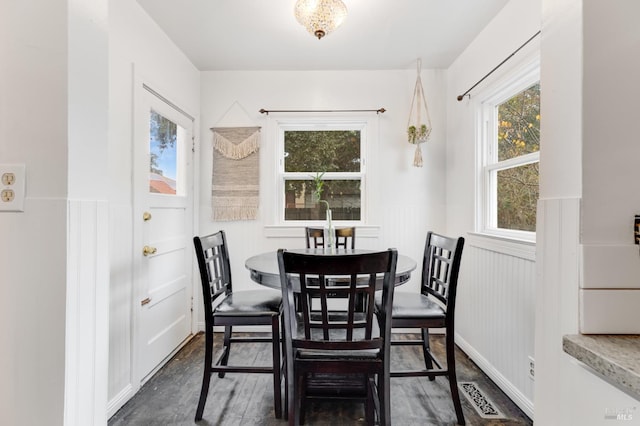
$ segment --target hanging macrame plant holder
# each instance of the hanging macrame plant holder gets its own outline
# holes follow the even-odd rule
[[[418,58],[417,69],[417,77],[410,109],[409,118],[407,126],[407,130],[408,142],[416,146],[413,165],[416,167],[423,167],[423,160],[420,145],[429,139],[432,129],[428,108],[421,80],[421,62]]]

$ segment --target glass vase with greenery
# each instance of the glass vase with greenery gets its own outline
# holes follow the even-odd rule
[[[322,194],[324,187],[324,182],[321,178],[324,176],[324,172],[319,172],[313,177],[314,185],[313,194],[313,198],[319,203],[324,203],[326,206],[326,214],[325,237],[326,243],[324,247],[333,248],[334,244],[334,231],[332,223],[332,213],[328,201],[322,199]]]

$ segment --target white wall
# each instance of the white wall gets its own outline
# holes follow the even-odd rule
[[[270,121],[282,116],[273,113],[267,117],[258,113],[259,109],[375,109],[383,107],[388,111],[376,117],[372,112],[368,117],[379,120],[379,139],[375,141],[367,173],[373,182],[370,188],[373,201],[369,207],[372,212],[372,225],[381,227],[377,238],[358,238],[359,247],[381,248],[393,247],[417,260],[421,258],[426,232],[431,229],[443,232],[445,221],[444,202],[445,150],[444,73],[439,70],[423,70],[422,79],[434,129],[430,140],[423,148],[424,168],[412,167],[414,147],[406,142],[406,127],[417,71],[411,69],[392,71],[320,71],[298,72],[281,71],[247,72],[243,71],[203,72],[202,76],[200,230],[202,234],[225,229],[229,242],[235,288],[244,289],[257,285],[250,282],[244,262],[249,256],[283,247],[304,247],[303,228],[299,228],[296,238],[269,238],[265,236],[265,226],[273,225],[272,220],[275,203],[274,188],[276,167],[275,142],[271,133],[265,130],[270,128]],[[208,129],[217,125],[228,125],[226,114],[235,102],[243,109],[247,124],[263,126],[260,154],[260,208],[258,219],[254,221],[213,223],[211,219],[212,132]],[[417,279],[406,285],[401,290],[416,290]]]
[[[540,256],[536,319],[536,359],[535,422],[542,425],[600,425],[608,423],[604,418],[606,411],[630,409],[634,419],[626,424],[640,424],[637,408],[638,402],[585,369],[561,350],[562,335],[579,333],[579,288],[592,272],[600,274],[612,266],[598,263],[582,266],[582,244],[609,246],[601,252],[606,255],[630,248],[633,208],[638,206],[638,195],[632,181],[638,169],[631,159],[637,156],[637,143],[627,137],[627,127],[610,123],[636,110],[633,92],[637,94],[638,86],[634,79],[638,65],[638,57],[630,52],[637,48],[638,32],[631,19],[638,14],[638,3],[632,0],[618,0],[606,3],[590,0],[543,0],[542,78],[541,192],[539,204],[538,243]],[[633,275],[639,260],[627,257],[616,265],[623,275]],[[614,306],[608,313],[618,313]]]
[[[15,2],[1,2],[0,11],[0,163],[26,163],[26,196],[24,213],[0,212],[0,268],[3,272],[0,282],[0,334],[3,338],[0,360],[0,408],[3,423],[29,425],[48,424],[63,425],[65,364],[66,231],[67,155],[67,110],[66,106],[67,74],[66,22],[68,13],[64,0],[35,2],[33,7],[17,7]],[[33,409],[33,402],[38,400],[38,410]],[[38,254],[34,242],[42,252]],[[52,169],[51,163],[60,166]]]
[[[503,390],[528,416],[533,416],[534,383],[528,376],[528,357],[534,355],[535,293],[535,248],[530,244],[507,241],[469,234],[475,231],[477,128],[477,115],[481,100],[490,91],[495,82],[507,78],[535,58],[540,41],[538,36],[473,90],[460,102],[457,98],[517,49],[540,29],[541,10],[539,0],[511,0],[454,62],[447,71],[447,167],[447,232],[452,235],[462,235],[467,237],[460,274],[456,317],[457,343]]]
[[[0,163],[22,163],[26,165],[26,196],[23,213],[2,213],[0,217],[2,284],[0,294],[4,343],[0,366],[1,385],[0,404],[3,424],[37,425],[94,424],[96,419],[105,420],[106,384],[106,312],[104,300],[107,290],[105,235],[95,229],[104,229],[106,221],[105,182],[107,134],[106,21],[106,1],[94,1],[89,7],[66,1],[3,2],[0,11],[1,42],[0,93]]]
[[[97,0],[87,4],[69,0],[67,29],[68,39],[68,91],[67,95],[68,155],[67,274],[66,325],[66,348],[65,425],[100,424],[106,419],[108,348],[108,292],[109,282],[107,177],[108,124],[108,36],[107,32],[108,0]]]
[[[195,128],[199,129],[198,115],[200,106],[199,72],[148,16],[134,0],[109,0],[109,93],[110,97],[109,120],[109,223],[111,292],[110,296],[109,367],[108,411],[110,416],[138,389],[140,378],[133,377],[132,364],[133,351],[132,342],[132,329],[135,325],[132,314],[134,298],[136,294],[133,277],[133,251],[132,242],[133,222],[132,154],[134,78],[138,78],[168,99],[196,118]],[[197,144],[198,134],[197,129],[195,133]]]

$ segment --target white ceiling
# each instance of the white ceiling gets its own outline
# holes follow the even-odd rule
[[[136,0],[199,70],[365,70],[404,69],[415,66],[417,58],[421,59],[423,68],[447,68],[453,61],[509,0],[343,0],[349,11],[344,24],[334,32],[319,40],[307,32],[296,20],[293,13],[294,0]]]

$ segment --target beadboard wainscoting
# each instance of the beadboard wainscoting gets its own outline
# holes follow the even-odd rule
[[[134,359],[133,348],[132,326],[133,316],[133,300],[135,292],[133,273],[133,266],[129,264],[133,256],[133,248],[131,244],[131,237],[133,230],[133,213],[131,207],[125,203],[111,202],[109,206],[110,252],[111,273],[110,277],[109,354],[109,386],[108,390],[109,398],[107,409],[109,418],[135,394],[139,387],[134,385],[132,363]]]
[[[528,416],[533,417],[533,402],[535,365],[534,356],[535,308],[535,243],[515,241],[470,234],[467,239],[461,267],[456,312],[456,342],[467,354]]]
[[[106,409],[108,372],[108,355],[109,317],[107,300],[109,291],[108,267],[109,263],[108,246],[108,203],[104,200],[87,200],[69,199],[67,207],[67,246],[66,331],[65,342],[67,358],[65,365],[65,424],[101,424],[107,416]]]

